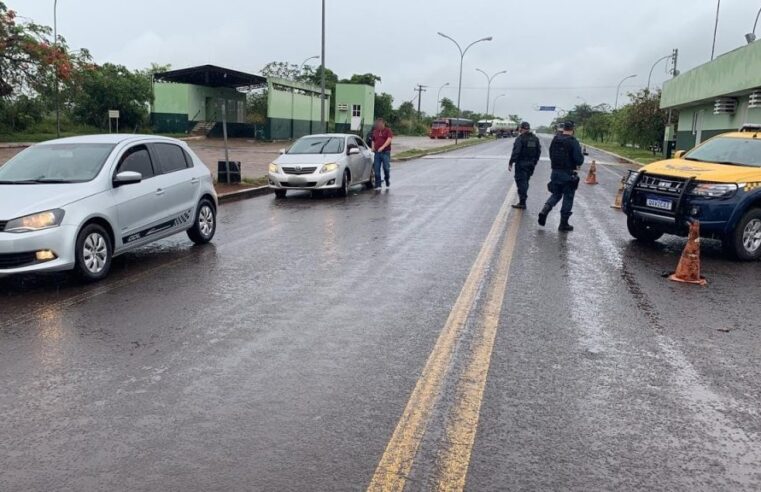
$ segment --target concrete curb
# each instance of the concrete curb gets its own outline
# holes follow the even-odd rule
[[[262,196],[273,193],[271,189],[267,186],[260,186],[262,187],[251,188],[222,194],[218,195],[218,200],[220,204],[228,203]]]
[[[610,155],[616,158],[634,165],[640,166],[641,167],[646,165],[637,161],[606,150],[604,150],[588,144],[581,144],[584,146],[606,154]]]
[[[29,147],[33,145],[33,143],[0,143],[0,149],[8,149],[21,148],[25,148]]]

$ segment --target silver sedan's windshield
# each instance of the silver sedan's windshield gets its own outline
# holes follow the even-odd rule
[[[308,137],[301,139],[294,143],[292,147],[288,150],[287,154],[339,154],[344,152],[344,137]]]
[[[53,144],[33,146],[18,154],[0,168],[0,184],[70,183],[90,181],[96,177],[114,147],[112,144],[93,144],[80,143],[76,144]]]
[[[761,141],[754,139],[747,139],[723,137],[719,137],[708,141],[702,145],[689,152],[685,155],[685,159],[704,162],[709,162],[757,167],[761,167]]]

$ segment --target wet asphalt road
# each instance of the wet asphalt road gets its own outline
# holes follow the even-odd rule
[[[0,279],[0,490],[363,490],[368,486],[437,342],[462,294],[512,184],[504,158],[512,141],[500,141],[395,166],[392,192],[357,192],[347,200],[294,195],[282,202],[266,197],[223,206],[215,244],[197,249],[180,236],[115,260],[113,276],[97,286],[80,286],[63,275]],[[543,230],[534,220],[547,194],[548,162],[543,161],[533,179],[527,213],[510,213],[496,253],[512,247],[511,263],[482,395],[465,485],[468,490],[758,490],[761,486],[761,364],[761,308],[757,297],[761,264],[739,264],[722,259],[718,244],[703,243],[703,271],[711,285],[704,289],[670,283],[661,275],[674,269],[685,240],[673,238],[648,247],[630,241],[621,213],[610,208],[624,165],[602,166],[597,187],[581,185],[572,222],[578,230],[567,237],[557,232],[557,210]],[[408,490],[426,490],[441,484],[443,451],[455,445],[447,429],[466,424],[451,418],[467,368],[475,356],[481,321],[493,313],[485,301],[500,272],[495,255],[486,265],[475,296],[431,404],[406,482]],[[590,158],[613,162],[593,151]]]

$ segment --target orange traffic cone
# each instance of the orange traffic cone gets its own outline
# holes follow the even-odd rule
[[[615,197],[614,203],[615,204],[611,205],[611,208],[617,209],[621,209],[622,207],[623,193],[625,189],[625,178],[622,178],[620,186]]]
[[[700,274],[700,248],[699,225],[699,221],[693,221],[690,225],[688,239],[675,273],[669,276],[670,280],[678,282],[704,286],[708,283]]]
[[[587,178],[586,177],[585,183],[589,185],[597,185],[598,183],[596,175],[596,162],[597,161],[593,160],[590,167]]]

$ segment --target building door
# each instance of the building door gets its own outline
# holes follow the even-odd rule
[[[357,131],[361,130],[362,122],[362,114],[361,105],[356,105],[352,105],[352,114],[350,123],[350,127],[351,131]]]

